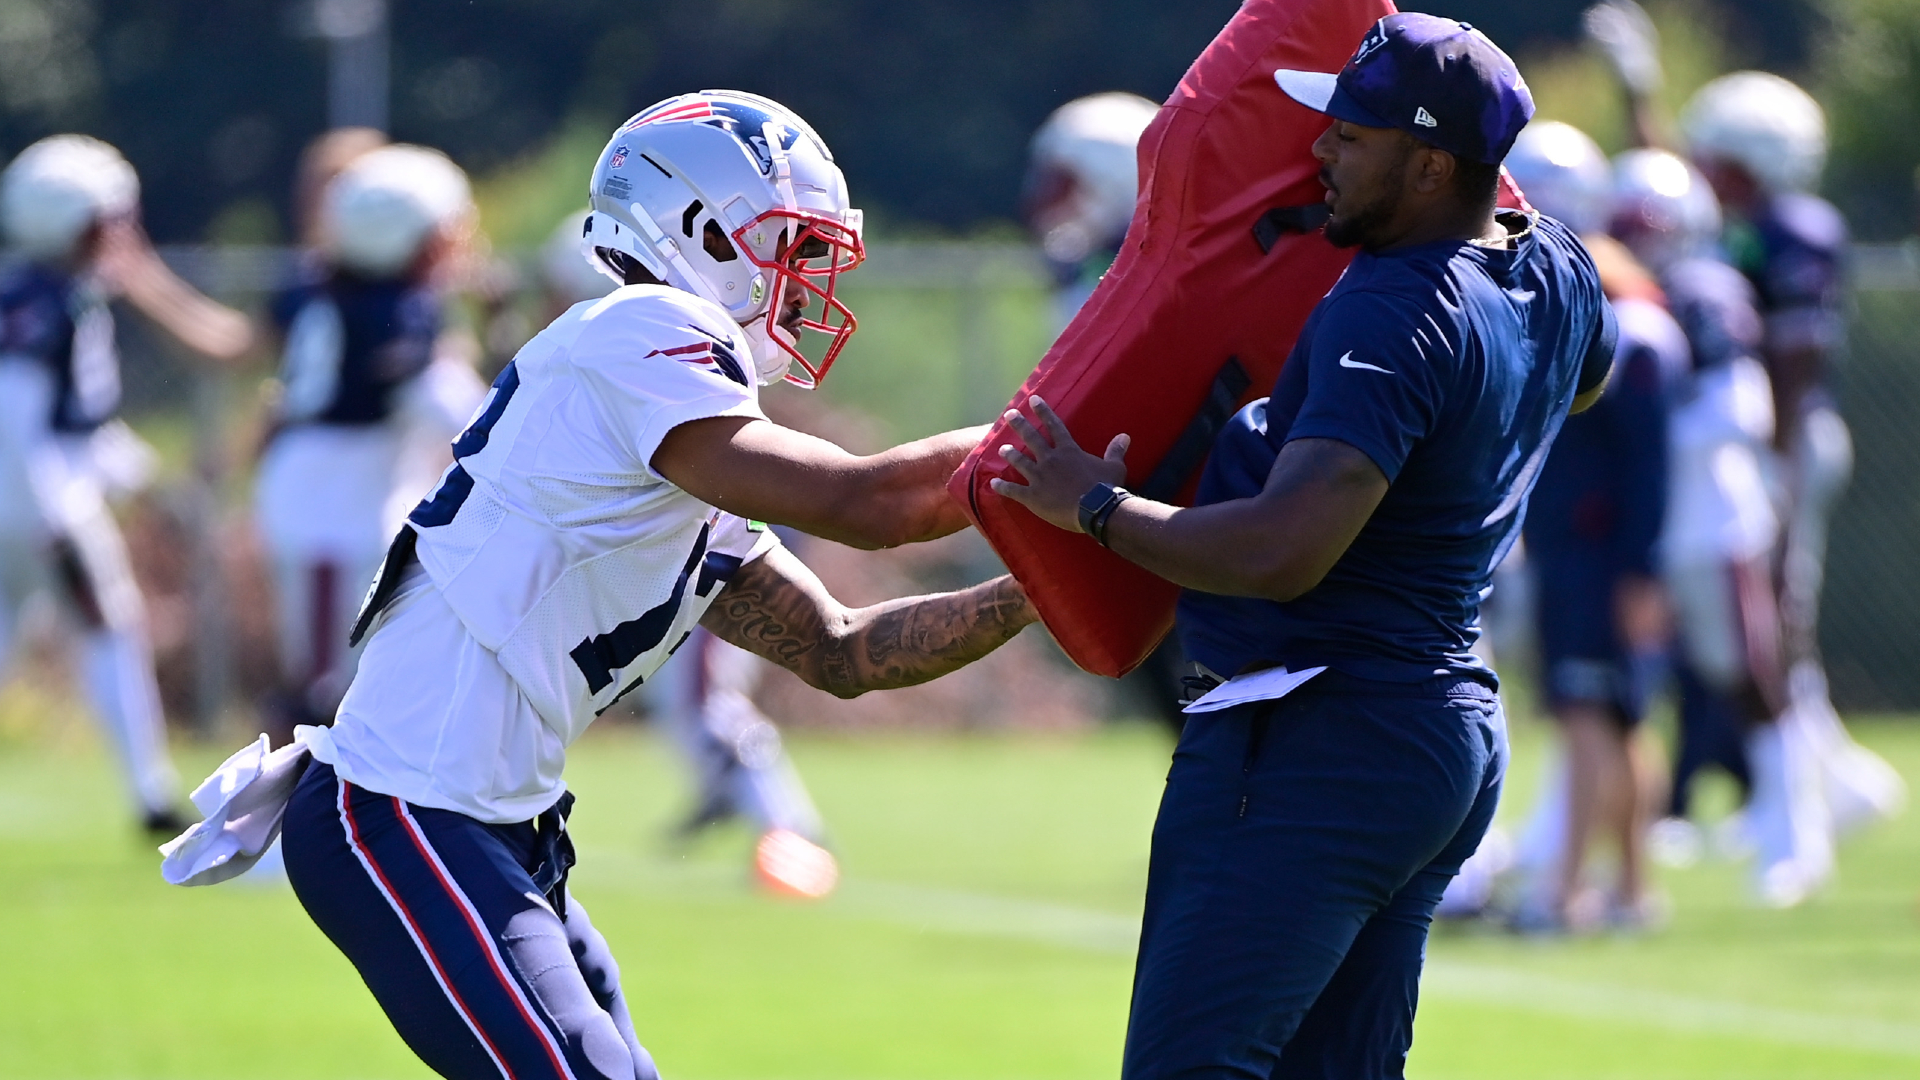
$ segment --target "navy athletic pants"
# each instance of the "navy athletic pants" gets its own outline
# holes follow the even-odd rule
[[[286,814],[282,840],[288,876],[297,896],[318,926],[353,963],[404,1041],[428,1066],[451,1080],[658,1080],[654,1065],[635,1037],[611,953],[579,904],[569,898],[562,921],[535,885],[531,873],[543,860],[543,846],[532,822],[492,826],[454,812],[421,807],[346,783],[327,765],[315,762],[302,778]]]
[[[1448,679],[1406,686],[1358,680],[1327,671],[1286,698],[1190,717],[1175,754],[1154,832],[1144,919],[1122,1075],[1125,1080],[1399,1079],[1410,1047],[1420,972],[1432,913],[1451,877],[1474,851],[1493,818],[1507,755],[1503,712],[1494,693],[1477,682]]]

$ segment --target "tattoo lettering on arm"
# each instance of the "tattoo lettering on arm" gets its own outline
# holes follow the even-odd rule
[[[865,608],[847,609],[831,596],[812,572],[786,550],[777,548],[739,570],[701,620],[717,636],[795,672],[810,685],[848,699],[870,690],[897,688],[929,681],[985,656],[1037,618],[1028,597],[1011,577],[1003,577],[957,592],[896,599]]]

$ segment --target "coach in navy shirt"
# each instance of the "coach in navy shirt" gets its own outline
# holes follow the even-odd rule
[[[1035,421],[1010,417],[1027,449],[1001,448],[1028,484],[996,480],[995,488],[1062,528],[1081,528],[1123,556],[1185,587],[1178,627],[1190,655],[1246,702],[1192,717],[1175,756],[1156,827],[1123,1076],[1135,1080],[1181,1077],[1400,1077],[1404,1069],[1428,924],[1442,891],[1491,823],[1505,765],[1505,731],[1493,672],[1470,652],[1493,570],[1519,533],[1528,495],[1565,417],[1599,397],[1612,360],[1615,330],[1592,262],[1575,236],[1549,218],[1496,211],[1498,166],[1533,109],[1513,62],[1478,31],[1449,19],[1402,13],[1378,22],[1339,75],[1278,71],[1281,91],[1334,120],[1314,148],[1328,192],[1327,239],[1362,251],[1310,318],[1270,398],[1244,408],[1218,437],[1193,509],[1155,503],[1124,491],[1124,434],[1099,458],[1077,447],[1043,401],[1031,401]],[[1272,668],[1320,672],[1283,697]]]

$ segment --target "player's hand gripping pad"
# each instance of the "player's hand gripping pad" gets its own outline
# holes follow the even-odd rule
[[[1249,0],[1199,57],[1144,134],[1139,146],[1141,190],[1125,244],[1114,265],[1014,399],[1017,408],[1036,392],[1053,406],[1081,445],[1098,454],[1116,433],[1131,433],[1127,486],[1163,501],[1188,501],[1212,437],[1242,402],[1268,392],[1310,311],[1341,275],[1353,253],[1333,248],[1320,234],[1325,194],[1310,147],[1330,121],[1287,98],[1272,79],[1277,68],[1338,72],[1372,23],[1396,10],[1385,0]],[[958,469],[948,487],[1033,599],[1049,630],[1077,665],[1116,678],[1144,660],[1172,625],[1178,588],[1100,548],[1089,536],[1057,529],[989,489],[988,479],[1012,474],[996,448],[1014,439],[1002,421]]]

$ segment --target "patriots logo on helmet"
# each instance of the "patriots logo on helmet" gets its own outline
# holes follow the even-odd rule
[[[621,133],[630,132],[647,124],[700,120],[713,116],[713,104],[704,99],[697,98],[693,100],[672,99],[636,115],[621,129]]]
[[[773,166],[772,155],[766,143],[765,128],[769,121],[773,123],[783,149],[791,150],[801,135],[799,130],[778,120],[768,113],[743,102],[698,98],[691,101],[676,99],[656,106],[637,115],[620,130],[623,134],[651,124],[703,122],[726,131],[740,140],[753,156],[763,175],[771,174]],[[624,162],[627,148],[623,146],[616,149],[609,167],[617,168]]]
[[[762,175],[770,175],[773,168],[773,156],[767,144],[766,127],[771,123],[783,150],[791,150],[799,138],[800,132],[763,111],[738,102],[716,102],[713,107],[711,117],[706,120],[709,125],[727,131],[741,141],[753,155]]]

